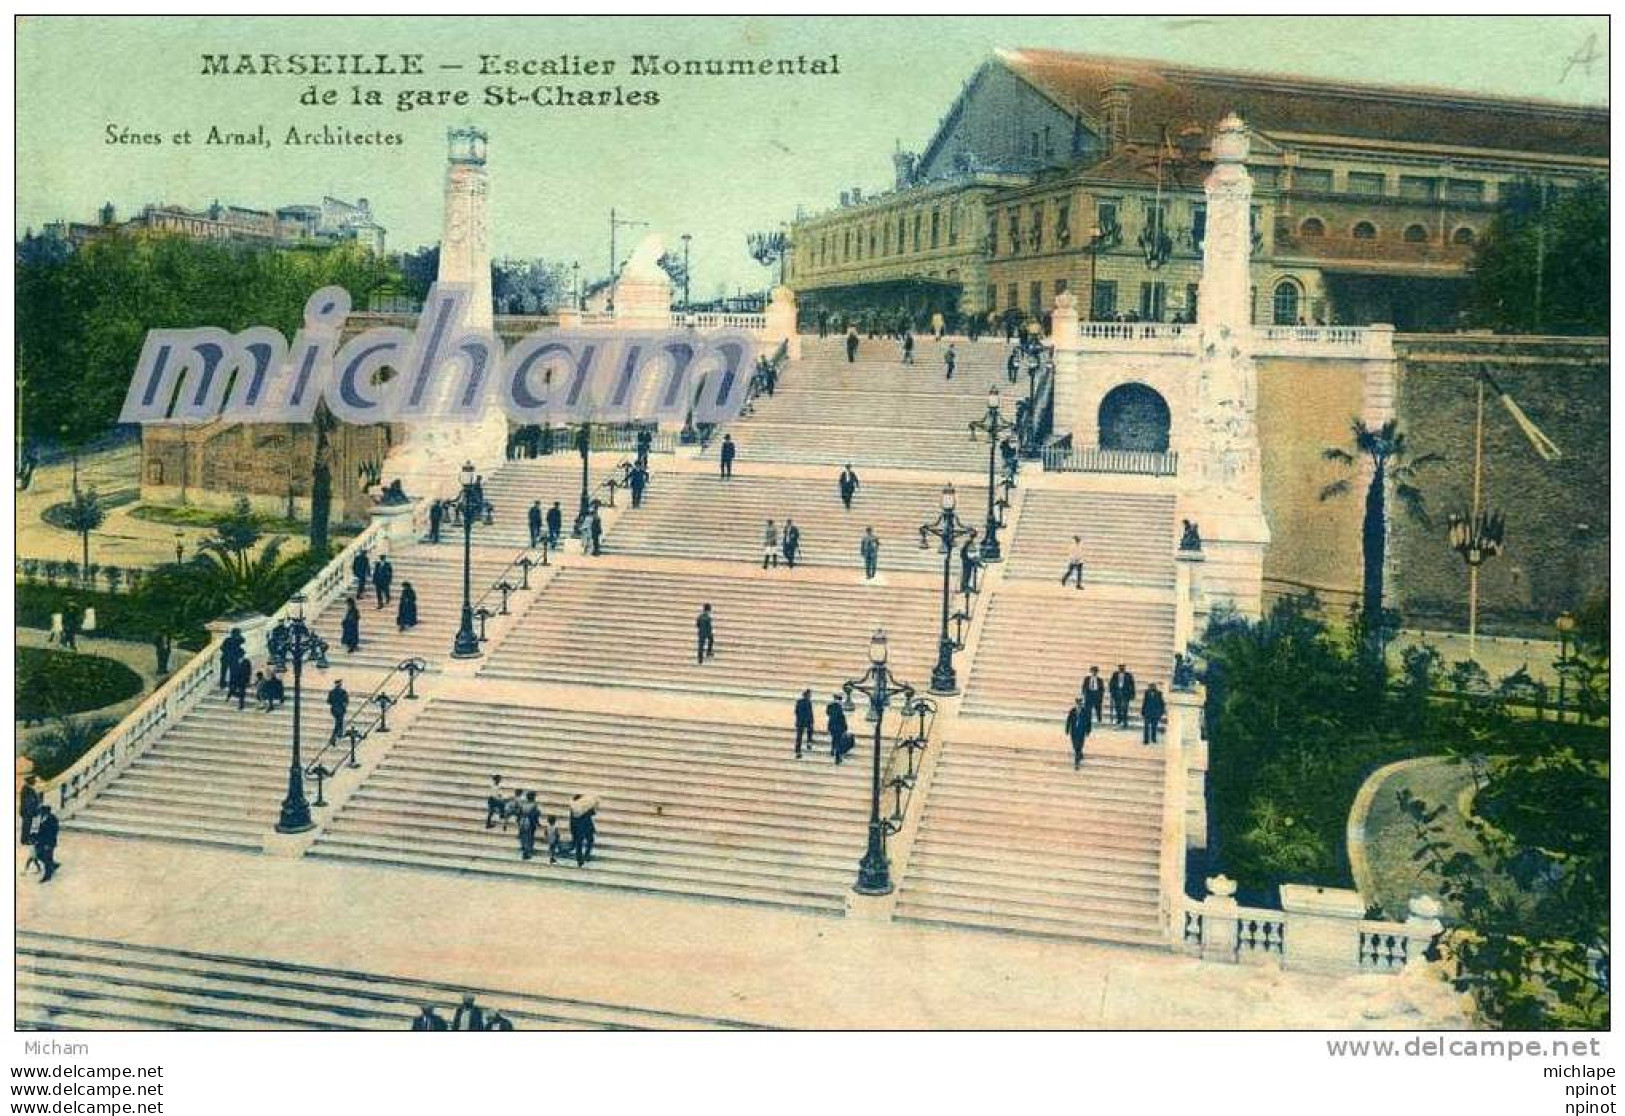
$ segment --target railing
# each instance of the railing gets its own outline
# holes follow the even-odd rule
[[[58,810],[66,817],[68,810],[88,800],[88,792],[129,761],[185,714],[210,687],[216,676],[219,641],[215,640],[174,673],[167,682],[138,706],[74,764],[47,784],[42,792],[48,802],[55,792]]]
[[[888,834],[893,835],[901,829],[917,782],[922,756],[936,723],[938,711],[937,703],[928,697],[917,696],[899,708],[899,722],[884,769],[884,788],[893,794],[893,810],[886,820]]]
[[[1219,963],[1279,963],[1290,967],[1349,973],[1396,973],[1423,959],[1442,930],[1437,902],[1420,896],[1410,902],[1410,917],[1404,922],[1361,918],[1359,896],[1334,889],[1312,889],[1334,901],[1321,909],[1299,911],[1241,906],[1227,894],[1210,892],[1220,878],[1208,880],[1210,895],[1205,901],[1182,896],[1182,932],[1176,945],[1186,953]],[[1302,917],[1314,930],[1294,937],[1293,922]],[[1307,891],[1296,886],[1282,889],[1284,904],[1287,890]],[[1224,880],[1226,893],[1234,890],[1234,885]]]
[[[530,571],[537,566],[548,566],[549,548],[545,533],[538,547],[527,547],[519,551],[516,555],[496,576],[490,585],[473,604],[473,612],[480,622],[479,641],[485,642],[485,622],[490,616],[509,615],[508,605],[511,594],[530,589]],[[501,594],[500,606],[494,610],[487,605],[494,594]],[[531,553],[538,548],[543,556],[539,562],[530,557]],[[517,581],[511,578],[515,571],[519,574]]]
[[[1056,445],[1047,447],[1043,450],[1043,463],[1045,472],[1072,472],[1101,473],[1169,477],[1178,475],[1178,453],[1171,451],[1164,452],[1128,450],[1078,449]]]
[[[1091,322],[1079,323],[1079,336],[1084,339],[1130,341],[1172,340],[1195,335],[1196,326],[1185,323],[1140,322]]]
[[[596,451],[636,452],[638,429],[634,427],[594,425],[590,433],[591,451]],[[548,427],[538,441],[539,452],[546,454],[575,452],[575,430],[569,427]],[[673,453],[676,445],[675,432],[651,430],[651,453]]]
[[[122,720],[73,765],[44,787],[45,795],[55,794],[62,811],[88,800],[87,792],[108,778],[188,712],[205,691],[214,676],[220,641],[213,640]],[[314,615],[344,593],[351,581],[350,563],[358,549],[370,547],[385,537],[385,527],[375,522],[349,543],[301,589],[307,609]],[[279,608],[270,619],[270,624],[287,617],[292,602]]]
[[[361,703],[342,732],[330,739],[306,765],[306,773],[326,779],[337,770],[338,763],[324,764],[323,760],[332,750],[347,751],[346,766],[358,767],[357,748],[376,731],[382,735],[390,732],[387,721],[388,710],[403,700],[416,700],[415,683],[418,676],[427,670],[427,662],[421,658],[409,658],[398,664],[380,681]],[[377,709],[363,725],[362,720],[374,705]]]
[[[758,313],[697,312],[690,313],[672,312],[671,325],[676,328],[692,328],[704,330],[731,329],[760,332],[766,328],[766,315]]]

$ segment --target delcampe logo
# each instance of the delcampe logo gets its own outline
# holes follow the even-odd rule
[[[430,291],[414,330],[383,326],[365,330],[340,345],[341,332],[352,306],[350,295],[337,285],[316,291],[306,303],[303,326],[291,343],[270,327],[253,327],[234,334],[216,327],[149,330],[119,418],[125,423],[198,424],[222,418],[244,422],[309,423],[320,400],[342,422],[476,422],[497,406],[522,425],[589,421],[631,422],[692,417],[700,423],[720,423],[737,416],[745,403],[756,343],[743,331],[582,329],[538,331],[507,348],[495,332],[466,324],[473,292],[466,285],[436,284]]]

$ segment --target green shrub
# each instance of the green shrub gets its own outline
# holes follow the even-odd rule
[[[97,629],[93,636],[150,643],[155,632],[154,624],[137,601],[128,594],[117,595],[82,588],[24,582],[16,586],[16,626],[49,630],[53,613],[62,613],[70,604],[76,609],[94,607],[97,613]],[[205,646],[209,639],[204,618],[195,618],[177,641],[181,647],[195,651]]]
[[[117,723],[113,719],[105,717],[65,717],[58,718],[54,728],[27,741],[22,746],[22,751],[34,764],[33,773],[43,780],[50,780],[69,768]]]
[[[17,648],[16,716],[26,722],[102,708],[123,701],[140,693],[144,687],[140,676],[128,667],[114,660],[86,654],[33,648]]]

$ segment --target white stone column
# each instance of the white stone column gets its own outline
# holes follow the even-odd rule
[[[1073,434],[1073,448],[1081,448],[1078,438],[1081,384],[1080,357],[1080,330],[1075,298],[1069,290],[1055,296],[1052,318],[1052,342],[1054,349],[1054,414],[1053,431],[1056,435]]]
[[[1203,924],[1201,957],[1205,961],[1235,964],[1238,960],[1239,950],[1238,904],[1235,899],[1236,883],[1224,875],[1219,875],[1205,880],[1208,893],[1202,904]]]
[[[771,356],[782,342],[786,344],[789,360],[799,360],[801,356],[801,343],[797,325],[797,309],[795,293],[788,287],[781,285],[773,290],[771,299],[766,309],[763,342],[764,356]]]
[[[1206,181],[1207,223],[1198,310],[1197,384],[1191,434],[1182,453],[1182,513],[1198,522],[1208,554],[1207,591],[1211,599],[1228,601],[1244,614],[1257,616],[1262,608],[1262,569],[1269,533],[1262,511],[1260,447],[1257,426],[1257,372],[1252,353],[1250,256],[1252,183],[1245,164],[1250,145],[1246,124],[1233,114],[1220,123],[1213,142],[1214,168]]]

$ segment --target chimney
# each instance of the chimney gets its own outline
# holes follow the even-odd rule
[[[1102,96],[1101,103],[1105,134],[1103,138],[1107,151],[1116,150],[1128,141],[1130,130],[1130,117],[1132,82],[1125,80],[1118,80],[1109,85]]]

